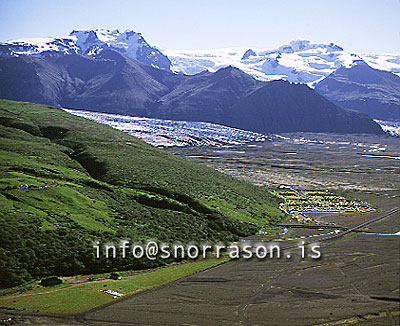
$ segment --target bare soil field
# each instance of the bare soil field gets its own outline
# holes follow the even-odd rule
[[[399,160],[400,144],[399,138],[384,136],[340,135],[299,133],[301,134],[286,134],[284,138],[278,138],[273,141],[269,141],[228,148],[197,147],[173,148],[169,149],[172,153],[186,157],[196,162],[205,164],[227,174],[244,179],[256,184],[271,187],[283,185],[299,186],[306,189],[327,189],[383,191],[398,190],[400,186],[400,158]]]
[[[358,233],[349,235],[337,240],[321,243],[322,256],[319,260],[300,259],[299,254],[290,259],[244,260],[236,260],[213,269],[174,283],[160,289],[135,296],[128,300],[88,314],[84,317],[94,325],[106,322],[133,323],[149,325],[225,325],[319,325],[380,324],[389,325],[398,323],[399,297],[399,236],[368,235]],[[393,232],[393,225],[398,225],[400,212],[375,223],[381,232],[389,233]],[[363,221],[373,217],[365,215]]]

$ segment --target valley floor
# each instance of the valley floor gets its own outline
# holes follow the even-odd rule
[[[353,135],[317,134],[311,133],[297,133],[293,134],[283,134],[273,139],[258,143],[252,143],[242,146],[216,147],[187,147],[181,148],[175,147],[168,150],[175,154],[189,159],[195,162],[205,164],[219,171],[261,186],[272,188],[285,187],[299,187],[305,189],[327,189],[339,191],[364,191],[389,193],[400,188],[400,143],[399,138],[384,136]]]
[[[297,259],[234,261],[152,292],[136,296],[131,299],[85,315],[85,320],[93,325],[111,322],[147,325],[175,325],[179,324],[212,325],[346,325],[356,324],[367,325],[388,325],[398,322],[399,293],[398,282],[399,262],[393,260],[399,249],[398,236],[381,238],[377,236],[363,235],[350,235],[342,239],[322,244],[323,257],[316,261]],[[388,226],[400,218],[398,213],[370,227],[384,232],[391,231]],[[362,219],[371,218],[365,215]]]
[[[163,286],[141,292],[80,314],[70,315],[54,315],[15,311],[1,311],[0,318],[33,325],[184,325],[318,325],[323,326],[346,325],[397,325],[399,321],[399,219],[400,161],[394,158],[399,156],[399,141],[386,137],[368,137],[355,139],[349,136],[318,135],[319,139],[315,140],[316,135],[292,135],[283,141],[224,148],[201,147],[169,149],[174,153],[260,185],[267,185],[287,200],[284,209],[291,210],[292,218],[304,214],[310,220],[294,219],[285,224],[285,234],[260,234],[242,240],[252,244],[273,239],[285,250],[282,258],[266,259],[234,260],[191,276],[181,278]],[[300,241],[320,243],[322,256],[318,259],[301,259],[299,250],[291,248]],[[314,198],[314,204],[303,201],[304,197]],[[360,229],[349,232],[344,231],[361,225]],[[336,228],[345,235],[335,233]]]
[[[315,240],[321,244],[322,257],[318,260],[300,259],[298,250],[290,249],[292,259],[235,260],[192,276],[183,278],[158,288],[140,293],[82,314],[55,317],[55,316],[21,312],[1,313],[2,317],[10,317],[19,322],[24,322],[35,325],[53,324],[68,325],[178,325],[184,324],[203,325],[377,325],[396,325],[399,320],[399,261],[393,258],[398,257],[399,247],[398,236],[387,236],[358,233],[351,233],[346,236],[329,241]],[[371,220],[394,211],[394,213],[367,226],[369,230],[378,233],[392,233],[400,217],[400,212],[393,209],[399,206],[399,201],[370,197],[371,202],[380,208],[375,212],[364,214],[353,214],[332,216],[316,215],[319,219],[350,227]],[[290,237],[302,237],[307,241],[313,234],[306,229],[290,228],[288,233]],[[282,248],[291,241],[281,242]],[[251,241],[263,240],[259,238]]]

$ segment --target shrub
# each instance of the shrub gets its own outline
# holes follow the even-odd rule
[[[46,287],[48,286],[52,286],[57,285],[62,283],[62,280],[59,278],[55,276],[51,276],[53,277],[49,277],[42,279],[42,281],[38,284]]]

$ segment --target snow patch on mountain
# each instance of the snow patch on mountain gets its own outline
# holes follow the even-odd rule
[[[373,120],[376,122],[381,126],[382,130],[386,132],[392,136],[399,137],[400,137],[400,122],[391,121]]]
[[[13,56],[28,55],[38,57],[42,56],[57,55],[63,55],[75,53],[78,53],[79,49],[75,42],[75,40],[69,37],[55,38],[49,38],[35,38],[19,39],[0,43],[0,56]]]
[[[400,78],[400,55],[392,54],[384,54],[380,55],[368,54],[363,54],[365,55],[361,55],[361,56],[367,64],[369,64],[372,68],[380,70],[389,71],[399,76]]]
[[[359,55],[345,51],[342,47],[332,43],[328,44],[314,44],[307,40],[297,40],[275,49],[235,48],[192,51],[185,51],[164,49],[163,51],[170,59],[172,63],[172,71],[177,73],[194,74],[205,70],[214,71],[227,66],[235,66],[258,79],[268,81],[282,79],[297,83],[305,83],[312,87],[321,80],[340,67],[351,67],[362,59],[374,68],[390,71],[400,76],[400,55]]]

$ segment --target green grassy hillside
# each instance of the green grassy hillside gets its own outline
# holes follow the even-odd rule
[[[278,199],[262,189],[167,153],[129,135],[106,126],[67,113],[57,108],[22,102],[0,100],[0,226],[1,230],[0,257],[0,287],[12,286],[47,275],[71,275],[81,273],[92,273],[118,269],[147,268],[164,262],[156,261],[110,260],[106,261],[94,259],[91,243],[94,239],[113,241],[125,238],[139,241],[150,238],[166,241],[230,241],[249,234],[278,221],[283,217],[278,208]],[[28,185],[28,189],[19,189],[19,185]]]

